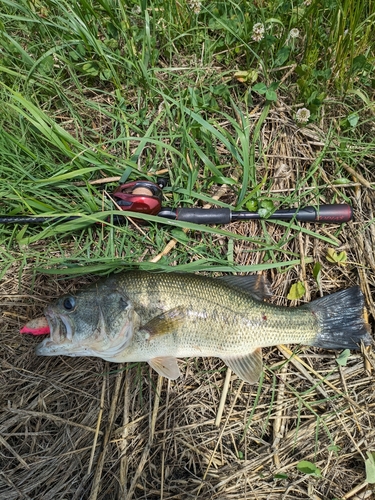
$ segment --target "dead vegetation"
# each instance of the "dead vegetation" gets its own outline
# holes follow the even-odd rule
[[[89,278],[62,281],[33,273],[30,265],[18,276],[18,269],[11,268],[1,284],[0,421],[0,500],[149,499],[275,500],[284,499],[374,499],[373,487],[366,483],[365,464],[368,452],[375,451],[375,409],[373,356],[371,351],[352,353],[345,367],[337,365],[335,353],[303,347],[294,349],[295,357],[284,345],[264,350],[266,368],[260,384],[252,386],[239,380],[217,359],[191,359],[181,361],[182,378],[173,383],[160,378],[145,365],[116,365],[92,358],[37,358],[32,351],[38,339],[18,335],[19,327],[28,320],[39,315],[46,303],[68,289],[82,286]],[[320,288],[312,277],[312,263],[285,271],[270,271],[275,303],[285,304],[290,285],[297,280],[305,281],[307,300],[359,283],[366,296],[369,312],[374,316],[375,248],[373,185],[375,178],[365,161],[374,161],[374,156],[365,158],[360,177],[353,177],[348,170],[349,185],[335,187],[332,183],[333,162],[331,155],[319,170],[327,185],[320,200],[328,202],[338,193],[344,193],[354,206],[355,220],[337,233],[337,226],[313,227],[314,231],[339,241],[339,249],[348,252],[346,265],[331,264],[326,259],[328,243],[303,233],[286,240],[287,249],[302,256],[311,256],[322,264]],[[325,143],[323,131],[311,128],[297,129],[286,116],[271,115],[261,133],[268,166],[274,173],[273,191],[285,194],[303,177],[305,168],[322,153]],[[263,255],[244,242],[236,242],[232,251],[237,264],[259,263]],[[232,231],[255,235],[263,230],[261,223],[242,223],[230,225]],[[297,465],[302,459],[312,462],[320,469],[321,478],[298,471]],[[266,224],[270,239],[280,241],[285,232],[282,226]],[[222,416],[218,418],[221,400],[224,404]],[[221,237],[217,244],[228,244]]]

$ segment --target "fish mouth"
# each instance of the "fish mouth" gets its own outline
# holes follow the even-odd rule
[[[73,344],[73,334],[74,334],[72,326],[68,318],[62,314],[58,315],[53,314],[53,312],[47,309],[45,315],[50,331],[50,335],[44,339],[41,343],[36,346],[35,353],[41,356],[67,355],[74,356],[81,354],[76,350],[77,346]]]

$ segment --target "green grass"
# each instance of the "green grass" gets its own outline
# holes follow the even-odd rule
[[[166,170],[170,183],[165,190],[165,205],[193,206],[212,201],[211,195],[219,185],[230,182],[229,194],[216,205],[243,209],[268,199],[275,206],[297,206],[325,201],[338,202],[349,201],[345,191],[331,192],[320,174],[324,162],[331,161],[330,181],[348,178],[337,158],[355,166],[374,150],[374,141],[369,132],[374,109],[370,99],[373,92],[374,40],[371,28],[374,18],[374,2],[370,0],[356,2],[313,2],[307,6],[302,2],[204,2],[196,15],[188,2],[162,1],[147,2],[81,1],[68,2],[53,0],[38,2],[4,0],[1,5],[2,19],[0,26],[1,71],[0,137],[1,213],[11,215],[84,215],[82,221],[47,227],[0,227],[2,273],[14,262],[35,264],[35,269],[80,274],[88,270],[103,271],[144,262],[163,250],[170,237],[177,236],[179,243],[159,266],[180,265],[181,269],[230,271],[236,264],[227,242],[242,239],[251,252],[263,252],[258,269],[294,264],[301,257],[292,243],[300,231],[333,246],[338,243],[330,235],[294,224],[280,224],[281,238],[270,237],[264,224],[255,235],[232,234],[224,228],[195,227],[173,221],[163,225],[157,218],[149,217],[149,225],[140,231],[129,222],[115,228],[101,213],[115,210],[102,187],[89,181],[127,173],[128,179],[148,178],[155,181],[159,171]],[[264,145],[262,134],[265,126],[270,123],[281,104],[287,105],[291,121],[297,105],[303,105],[311,111],[310,122],[319,124],[323,116],[332,116],[322,151],[304,172],[296,172],[295,191],[278,194],[272,192],[274,170],[268,164],[267,155],[273,144]],[[258,42],[252,39],[254,23],[264,23],[266,36]],[[290,29],[299,29],[299,37],[291,38]],[[117,183],[109,183],[104,189],[111,193]],[[245,76],[242,83],[234,75],[240,70]],[[186,236],[178,230],[182,228],[191,229]],[[220,236],[226,244],[216,244]]]

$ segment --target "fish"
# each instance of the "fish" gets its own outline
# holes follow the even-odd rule
[[[370,345],[372,341],[369,326],[366,321],[364,296],[358,286],[348,288],[295,307],[279,306],[266,301],[271,295],[269,284],[264,275],[210,277],[198,274],[128,271],[114,274],[76,293],[62,296],[45,309],[45,319],[33,320],[22,329],[24,333],[38,334],[41,329],[50,331],[49,336],[36,346],[36,354],[42,356],[66,355],[71,356],[95,356],[111,362],[147,362],[158,374],[175,381],[181,374],[176,359],[190,357],[218,357],[243,380],[252,384],[257,382],[263,369],[262,348],[282,344],[299,344],[334,350],[359,349],[361,344]]]

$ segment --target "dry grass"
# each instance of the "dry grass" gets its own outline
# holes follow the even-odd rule
[[[221,360],[211,359],[181,361],[182,378],[174,383],[160,378],[144,364],[133,366],[112,365],[94,358],[36,358],[32,349],[39,340],[18,335],[18,329],[26,320],[39,315],[45,304],[67,290],[83,285],[89,278],[61,281],[35,274],[30,266],[9,270],[1,285],[0,424],[0,499],[70,499],[164,499],[266,500],[287,499],[366,499],[375,497],[365,479],[366,451],[375,451],[375,408],[373,354],[352,354],[346,367],[338,368],[334,353],[301,347],[292,361],[288,349],[280,346],[264,350],[266,369],[260,386],[250,386],[231,374],[220,426],[215,425],[227,370]],[[374,205],[372,188],[354,178],[352,185],[339,188],[352,201],[357,220],[345,226],[338,236],[341,249],[348,251],[348,264],[340,267],[328,263],[325,259],[328,244],[303,233],[285,243],[291,252],[312,256],[322,263],[321,291],[313,279],[310,265],[302,265],[281,274],[272,271],[274,301],[283,305],[291,282],[301,279],[306,282],[307,300],[358,283],[366,294],[370,314],[374,314],[373,297],[375,286],[375,233],[372,225]],[[323,151],[324,135],[319,129],[297,129],[284,113],[269,116],[262,130],[262,140],[267,152],[268,169],[274,172],[273,191],[285,194],[296,185],[316,157]],[[262,257],[244,242],[234,243],[234,259],[237,264],[259,263]],[[296,465],[301,460],[309,460],[322,470],[320,478],[298,472]],[[255,235],[263,230],[259,223],[235,223],[230,230]],[[266,225],[271,239],[280,241],[284,234],[282,226]],[[333,162],[328,159],[321,174],[330,182]],[[315,228],[321,234],[335,238],[337,227]],[[374,175],[364,168],[362,172],[366,182],[374,182]],[[323,191],[328,200],[338,188],[333,186]]]

